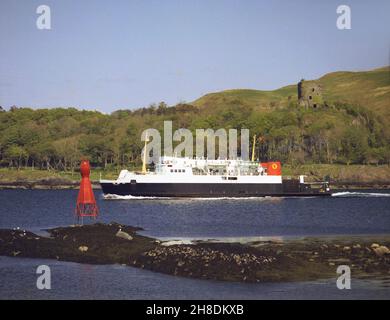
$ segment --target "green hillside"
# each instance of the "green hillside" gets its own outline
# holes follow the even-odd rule
[[[284,87],[277,90],[267,91],[244,89],[237,89],[208,94],[194,101],[192,104],[200,108],[206,108],[210,107],[217,108],[221,106],[225,107],[229,105],[235,105],[239,104],[266,110],[287,102],[289,96],[296,98],[297,95],[295,86],[291,85],[291,86]]]
[[[323,86],[323,95],[326,102],[343,102],[356,104],[374,111],[381,115],[390,116],[390,68],[389,66],[369,71],[357,72],[336,72],[327,74],[317,80]],[[194,101],[192,104],[201,108],[207,108],[211,107],[215,108],[224,107],[231,105],[244,105],[266,110],[271,110],[277,107],[283,107],[288,105],[289,96],[291,100],[297,100],[297,90],[296,83],[273,91],[268,91],[241,89],[231,90],[208,94]]]
[[[390,115],[390,66],[365,72],[338,72],[330,73],[320,78],[319,81],[322,85],[324,89],[324,98],[330,101],[339,101],[350,102],[358,104],[379,113],[383,115]]]
[[[89,158],[93,166],[111,170],[140,166],[142,148],[141,133],[147,128],[156,128],[162,134],[164,120],[173,120],[173,129],[187,128],[195,135],[196,129],[243,128],[249,129],[251,136],[255,134],[258,138],[255,154],[258,159],[269,160],[278,160],[293,167],[300,165],[323,164],[341,165],[360,164],[386,165],[390,164],[389,67],[366,72],[337,72],[326,75],[318,80],[322,85],[326,104],[318,108],[307,108],[298,104],[296,84],[271,91],[245,90],[231,90],[205,95],[191,104],[182,103],[169,107],[164,102],[135,110],[126,109],[115,111],[111,115],[71,108],[33,109],[25,107],[14,107],[7,111],[0,111],[0,169],[24,168],[68,171],[73,172],[77,167],[81,157]]]

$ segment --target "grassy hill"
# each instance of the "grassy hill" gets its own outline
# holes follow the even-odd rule
[[[348,72],[344,71],[329,73],[316,80],[323,86],[323,93],[325,101],[333,102],[335,101],[352,103],[357,104],[372,110],[381,115],[386,116],[390,116],[390,66],[369,71],[357,72]],[[268,91],[241,89],[229,90],[208,94],[194,101],[192,104],[200,108],[206,108],[210,107],[217,108],[240,104],[249,106],[266,111],[274,109],[276,107],[282,107],[287,105],[289,98],[292,100],[297,100],[297,92],[296,83],[276,90]]]
[[[95,169],[100,168],[107,172],[127,168],[139,167],[141,163],[141,151],[144,145],[140,138],[143,131],[148,128],[157,128],[162,136],[163,120],[172,120],[174,129],[187,128],[194,134],[200,128],[250,129],[250,136],[256,134],[259,139],[255,152],[257,158],[264,160],[279,160],[294,167],[298,165],[326,164],[335,165],[367,164],[390,165],[390,90],[389,67],[365,72],[337,72],[328,74],[317,80],[323,85],[324,100],[329,103],[321,108],[306,108],[297,104],[297,84],[270,91],[248,90],[231,90],[205,95],[191,104],[183,103],[170,107],[163,103],[135,110],[119,110],[109,115],[101,113],[70,108],[36,109],[17,107],[12,108],[8,111],[0,111],[0,181],[2,175],[1,168],[22,170],[28,168],[33,175],[38,168],[57,172],[62,171],[71,173],[76,170],[81,157],[87,157]],[[18,176],[7,170],[3,176],[13,176],[16,181]],[[175,141],[175,147],[180,141]]]
[[[282,102],[287,102],[288,96],[297,96],[295,86],[292,85],[271,91],[266,91],[246,89],[240,89],[228,90],[220,92],[207,94],[190,104],[192,104],[200,108],[205,108],[210,107],[217,108],[220,106],[225,107],[229,105],[240,104],[251,106],[266,110],[278,105]]]
[[[390,67],[385,67],[374,70],[362,72],[336,72],[328,74],[320,78],[319,81],[322,85],[324,89],[324,97],[326,100],[333,101],[337,100],[359,104],[383,115],[390,115]]]

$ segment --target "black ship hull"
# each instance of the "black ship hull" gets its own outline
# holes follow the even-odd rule
[[[232,183],[117,183],[101,183],[102,190],[105,195],[109,194],[123,196],[148,197],[198,197],[207,198],[230,197],[263,197],[267,196],[278,197],[297,196],[301,197],[320,196],[330,196],[331,192],[322,188],[312,189],[310,185],[293,183],[290,179],[285,182],[276,184]]]

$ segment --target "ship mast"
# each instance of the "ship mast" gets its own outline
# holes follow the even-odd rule
[[[254,162],[255,160],[255,153],[256,137],[256,133],[253,137],[252,153],[252,156],[251,161]]]
[[[145,174],[146,174],[146,147],[148,140],[148,135],[146,131],[145,140],[144,151],[143,158],[142,173]]]

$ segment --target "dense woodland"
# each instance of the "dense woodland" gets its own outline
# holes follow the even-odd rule
[[[93,166],[108,169],[140,166],[142,149],[141,132],[148,127],[162,130],[164,120],[173,120],[174,129],[189,128],[194,134],[197,128],[228,129],[233,128],[237,129],[246,128],[250,130],[250,136],[257,134],[256,156],[262,160],[279,160],[292,165],[312,163],[371,164],[390,164],[390,131],[387,120],[379,117],[367,107],[341,103],[329,103],[325,106],[315,109],[300,107],[294,102],[279,106],[270,105],[269,111],[260,110],[237,99],[235,105],[212,108],[201,108],[183,103],[170,107],[163,103],[135,110],[119,110],[109,115],[94,111],[82,111],[72,108],[36,109],[12,107],[9,111],[0,110],[0,166],[17,168],[30,167],[51,170],[74,170],[82,157],[88,157]]]

